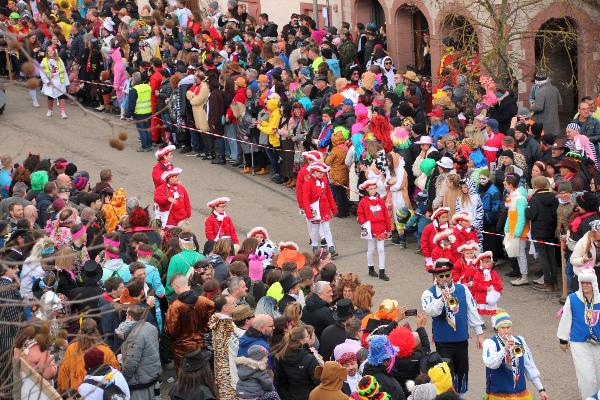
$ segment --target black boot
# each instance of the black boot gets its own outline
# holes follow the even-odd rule
[[[378,274],[379,279],[383,280],[384,281],[388,281],[391,279],[386,275],[385,270],[386,269],[380,269],[379,272],[379,276]]]
[[[392,230],[391,235],[391,240],[393,244],[400,244],[400,238],[397,230]]]
[[[211,161],[211,165],[212,164],[224,165],[226,163],[224,157],[222,156],[216,156],[214,160]]]
[[[368,270],[369,276],[374,277],[378,277],[378,273],[375,271],[374,266],[368,266]]]

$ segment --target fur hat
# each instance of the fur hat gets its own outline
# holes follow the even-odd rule
[[[226,197],[222,197],[215,199],[207,203],[207,207],[209,208],[213,208],[221,204],[225,204],[229,202],[230,200],[230,198]]]
[[[470,223],[472,222],[472,218],[470,212],[466,211],[462,211],[455,213],[452,217],[452,223],[456,224],[460,221],[466,221]]]
[[[175,167],[166,171],[161,174],[161,180],[166,182],[169,177],[178,175],[182,173],[182,169],[177,167]]]
[[[479,264],[482,260],[488,258],[492,260],[493,262],[493,254],[491,251],[487,251],[478,255],[475,260],[475,264]]]
[[[329,166],[321,162],[315,162],[307,167],[308,172],[318,171],[323,173],[327,173],[329,170]]]
[[[132,227],[148,227],[150,219],[148,211],[144,208],[140,207],[134,207],[131,211],[129,215],[129,222]]]
[[[390,343],[398,348],[398,358],[405,358],[409,357],[413,354],[415,345],[415,339],[412,332],[409,328],[402,326],[398,326],[391,331],[388,336]]]
[[[373,335],[369,340],[369,350],[367,362],[372,365],[376,366],[381,364],[387,360],[395,357],[398,351],[396,347],[391,344],[388,337],[384,335]]]
[[[165,147],[156,151],[155,153],[155,157],[158,159],[160,159],[168,154],[169,154],[175,150],[177,148],[173,145],[169,145]]]
[[[466,251],[476,251],[479,249],[479,245],[477,243],[473,242],[468,242],[458,247],[457,250],[458,253],[462,253]]]
[[[280,252],[285,249],[291,249],[297,251],[299,251],[299,245],[294,242],[290,242],[292,241],[288,242],[281,242],[278,244],[278,248],[279,252]]]
[[[359,190],[366,190],[370,187],[377,187],[377,181],[373,179],[368,179],[358,186]]]
[[[456,241],[456,237],[453,234],[453,230],[451,229],[446,229],[436,234],[433,239],[433,243],[437,245],[442,240],[447,240],[451,243],[453,243]]]
[[[262,234],[263,235],[265,240],[267,240],[269,239],[269,235],[267,230],[263,227],[260,226],[256,227],[255,227],[250,230],[247,235],[247,238],[249,238],[253,237],[258,234]]]
[[[441,215],[446,214],[450,212],[450,208],[446,207],[441,207],[437,209],[432,213],[431,218],[433,220],[437,220]]]

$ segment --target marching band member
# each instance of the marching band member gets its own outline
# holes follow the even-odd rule
[[[369,195],[363,197],[358,204],[357,209],[357,219],[362,228],[361,231],[361,238],[367,240],[368,247],[367,252],[367,260],[369,275],[385,281],[389,281],[389,277],[385,274],[385,240],[388,236],[390,225],[390,219],[386,205],[385,199],[378,195],[377,190],[377,182],[374,180],[368,180],[359,185],[359,190],[366,190]],[[379,263],[379,272],[375,272],[373,256],[376,248],[377,248]]]
[[[575,368],[581,398],[585,399],[594,395],[600,391],[600,323],[600,293],[592,262],[581,267],[578,275],[579,287],[578,291],[569,295],[566,300],[559,325],[557,335],[560,341],[560,349],[565,352],[570,348]]]
[[[548,400],[549,398],[540,379],[540,373],[535,364],[530,350],[522,336],[512,336],[513,324],[509,314],[504,309],[500,309],[492,318],[492,323],[497,334],[483,342],[483,359],[486,369],[486,394],[482,397],[487,400],[499,400],[503,399],[520,400],[531,400],[532,396],[526,388],[526,379],[530,380],[539,392],[539,399]]]
[[[158,207],[160,215],[156,218],[161,220],[163,227],[176,227],[178,223],[191,217],[192,210],[189,197],[187,191],[184,186],[180,183],[178,178],[182,171],[182,169],[176,167],[162,173],[161,178],[163,182],[160,186],[156,187],[154,195],[154,200]]]
[[[435,264],[428,272],[432,273],[435,281],[434,285],[422,293],[422,307],[425,312],[432,317],[432,332],[437,352],[444,358],[450,359],[453,369],[454,388],[460,393],[465,393],[468,389],[468,374],[469,368],[468,349],[469,327],[473,330],[477,338],[477,345],[480,349],[483,343],[482,330],[483,321],[478,313],[476,304],[468,288],[461,284],[453,284],[451,272],[454,266],[448,259],[438,259]]]
[[[337,213],[337,208],[330,188],[325,175],[329,170],[328,166],[321,162],[317,162],[310,164],[307,168],[308,176],[306,176],[303,186],[303,206],[305,214],[310,222],[309,232],[313,253],[318,250],[320,228],[322,229],[324,237],[327,243],[328,249],[332,257],[337,255],[334,245],[330,225],[332,215]]]
[[[223,197],[212,200],[206,204],[208,208],[212,209],[212,213],[205,218],[205,235],[208,240],[231,239],[233,244],[239,244],[239,242],[233,221],[231,219],[225,212],[226,206],[230,199],[227,197]]]

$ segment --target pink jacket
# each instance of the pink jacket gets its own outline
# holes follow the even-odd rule
[[[120,48],[116,48],[111,50],[111,54],[110,55],[113,62],[113,84],[115,87],[117,98],[120,102],[123,98],[123,86],[125,85],[126,77],[126,73],[125,68],[122,57],[121,58]]]

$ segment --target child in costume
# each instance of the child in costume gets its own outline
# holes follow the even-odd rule
[[[310,222],[309,232],[313,253],[318,250],[320,231],[322,229],[323,235],[327,243],[328,249],[332,257],[337,255],[334,245],[330,225],[332,215],[337,213],[337,207],[333,198],[333,195],[325,175],[329,171],[329,167],[325,164],[321,162],[314,162],[307,169],[309,174],[305,179],[302,190],[303,194],[303,205],[305,214]]]
[[[390,228],[390,220],[385,200],[377,194],[377,182],[374,180],[368,180],[359,185],[359,190],[366,190],[369,195],[362,198],[359,203],[357,209],[357,219],[362,228],[361,231],[361,238],[366,239],[368,244],[367,255],[367,261],[370,276],[377,277],[385,281],[389,281],[389,277],[385,274],[385,240],[388,236]],[[377,248],[379,263],[379,273],[375,272],[373,256],[376,248]]]
[[[177,148],[173,145],[169,145],[155,152],[155,156],[158,162],[154,166],[152,172],[152,177],[155,188],[159,186],[163,183],[161,176],[164,172],[173,168],[173,151]]]
[[[456,240],[453,245],[453,248],[456,249],[464,244],[469,243],[479,243],[477,232],[472,226],[472,218],[469,211],[461,211],[455,213],[452,217],[451,221],[454,225],[453,230],[453,235],[455,236]]]
[[[232,220],[225,212],[227,204],[230,200],[228,197],[223,197],[212,200],[206,204],[208,208],[213,209],[210,215],[205,218],[205,235],[208,240],[231,239],[233,244],[239,244],[239,240]]]
[[[477,307],[480,315],[495,315],[497,310],[497,303],[503,290],[502,280],[496,271],[492,270],[493,264],[493,253],[488,251],[481,254],[476,258],[475,263],[478,267],[474,275],[471,289],[474,299],[477,303]]]
[[[455,262],[455,267],[452,271],[452,278],[455,283],[460,283],[468,287],[472,286],[473,277],[477,269],[475,261],[476,259],[476,253],[479,249],[478,243],[466,243],[458,247],[457,251],[460,256]]]
[[[449,218],[450,208],[446,207],[441,207],[432,212],[431,217],[431,224],[425,226],[422,232],[420,244],[421,244],[421,252],[426,261],[426,265],[433,265],[432,257],[433,243],[433,239],[435,235],[445,229],[449,228],[448,222]]]
[[[452,229],[446,229],[434,235],[433,241],[433,245],[431,255],[432,264],[426,264],[427,268],[432,267],[436,260],[442,258],[447,259],[454,263],[457,258],[457,254],[452,246],[456,239],[453,234]]]
[[[173,168],[160,175],[164,183],[155,189],[154,200],[162,214],[162,220],[163,227],[172,227],[177,226],[179,222],[190,218],[192,213],[190,200],[186,188],[180,183],[178,178],[182,171],[180,168]]]
[[[274,249],[273,243],[269,239],[268,231],[263,227],[254,227],[248,232],[247,237],[250,238],[255,238],[258,242],[256,249],[253,253],[248,255],[248,263],[249,275],[252,281],[261,281],[262,279],[265,267],[270,264],[265,264],[265,261],[268,257],[268,263],[270,263],[273,252],[268,255],[266,254],[262,254],[260,250],[267,242],[271,244],[271,249]]]

